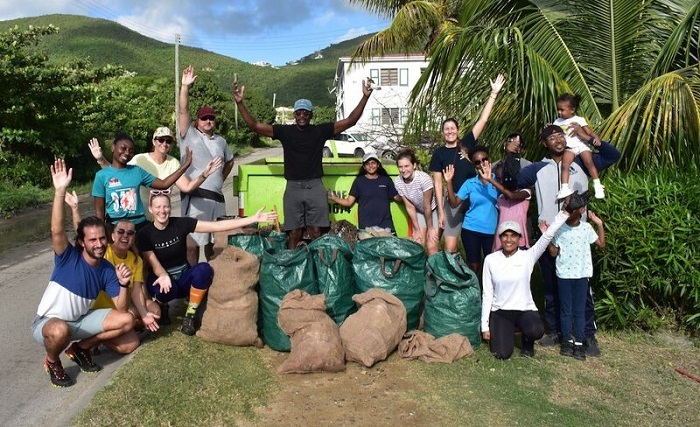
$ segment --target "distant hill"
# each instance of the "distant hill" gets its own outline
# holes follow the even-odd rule
[[[77,59],[89,59],[96,67],[111,64],[119,65],[140,75],[169,77],[174,75],[174,45],[149,38],[112,21],[73,15],[61,15],[60,14],[0,21],[0,31],[4,31],[16,25],[26,29],[29,25],[44,26],[51,24],[61,29],[58,34],[47,37],[36,47],[48,54],[51,61],[62,63]],[[198,74],[208,72],[212,74],[212,78],[223,90],[230,91],[234,73],[238,74],[239,81],[250,89],[255,89],[270,100],[276,92],[276,105],[292,105],[295,99],[302,97],[310,99],[317,106],[335,106],[335,95],[329,94],[328,89],[333,87],[338,57],[351,55],[358,44],[370,36],[366,35],[334,45],[320,51],[323,59],[314,59],[316,52],[300,59],[298,64],[274,68],[257,66],[232,58],[201,49],[181,45],[179,53],[181,67],[192,64]]]

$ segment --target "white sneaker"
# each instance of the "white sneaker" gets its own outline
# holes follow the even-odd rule
[[[557,195],[556,199],[558,200],[563,199],[567,197],[572,194],[573,194],[573,192],[568,185],[569,184],[563,184]]]
[[[597,199],[604,199],[605,197],[604,187],[603,185],[598,183],[594,183],[594,197]]]

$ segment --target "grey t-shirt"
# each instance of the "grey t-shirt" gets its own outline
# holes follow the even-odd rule
[[[193,159],[192,163],[185,173],[188,178],[192,180],[196,179],[206,168],[209,162],[216,157],[221,157],[224,163],[233,159],[233,154],[222,136],[215,134],[210,138],[205,134],[190,125],[180,144],[181,161],[183,161],[187,146],[191,148]],[[200,187],[223,195],[223,166],[209,176]]]

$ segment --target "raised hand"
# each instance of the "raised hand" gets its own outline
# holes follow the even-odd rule
[[[593,211],[589,210],[588,209],[587,215],[588,213],[588,218],[594,223],[597,225],[602,225],[603,223],[602,219],[596,215]]]
[[[490,162],[485,160],[484,160],[479,167],[476,168],[481,178],[489,182],[492,178],[492,166]]]
[[[491,89],[492,93],[496,94],[500,92],[505,82],[505,78],[502,74],[498,74],[498,75],[495,80],[495,81],[490,80]]]
[[[58,158],[54,160],[54,164],[50,166],[50,170],[52,175],[52,179],[55,190],[65,190],[69,185],[72,179],[72,169],[66,169],[65,160]]]
[[[240,103],[244,100],[245,86],[240,86],[239,87],[238,82],[234,82],[233,87],[233,96],[236,103]]]
[[[95,159],[95,160],[99,160],[104,157],[102,151],[101,147],[98,140],[95,138],[91,138],[88,145],[92,155]]]
[[[368,96],[374,91],[371,87],[372,80],[370,79],[364,80],[363,78],[362,83],[362,87],[363,95]]]
[[[452,180],[454,176],[454,165],[449,165],[444,169],[443,170],[443,176],[447,182],[452,181]]]
[[[184,159],[181,165],[187,168],[191,165],[192,161],[192,149],[188,146],[186,149]]]
[[[123,262],[114,267],[115,269],[118,280],[121,285],[128,285],[132,276],[132,272]]]
[[[216,157],[209,162],[207,166],[203,172],[206,179],[209,176],[223,165],[223,162],[221,157]]]
[[[197,77],[194,73],[193,67],[190,65],[183,70],[181,84],[187,86],[191,86],[189,85],[193,84]]]
[[[72,209],[77,209],[78,207],[79,200],[77,195],[75,191],[71,192],[66,192],[64,199],[65,203]]]

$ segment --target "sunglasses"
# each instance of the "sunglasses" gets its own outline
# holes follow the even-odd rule
[[[481,162],[488,162],[489,160],[489,158],[487,157],[485,157],[480,160],[474,160],[472,163],[475,165],[479,165],[483,163]]]
[[[126,230],[122,228],[119,228],[115,230],[118,235],[123,235],[126,233],[127,236],[134,236],[136,232],[135,230]]]
[[[311,112],[307,110],[298,110],[294,112],[294,114],[300,116],[304,116],[308,117],[311,116]]]
[[[156,139],[159,143],[164,144],[171,144],[173,143],[173,139],[169,138],[158,138]]]
[[[154,189],[150,190],[150,195],[153,196],[166,195],[166,196],[170,195],[171,191],[170,189],[160,190],[152,190]]]
[[[208,116],[204,116],[198,119],[201,121],[215,121],[216,119],[216,117],[212,115],[206,115]]]

